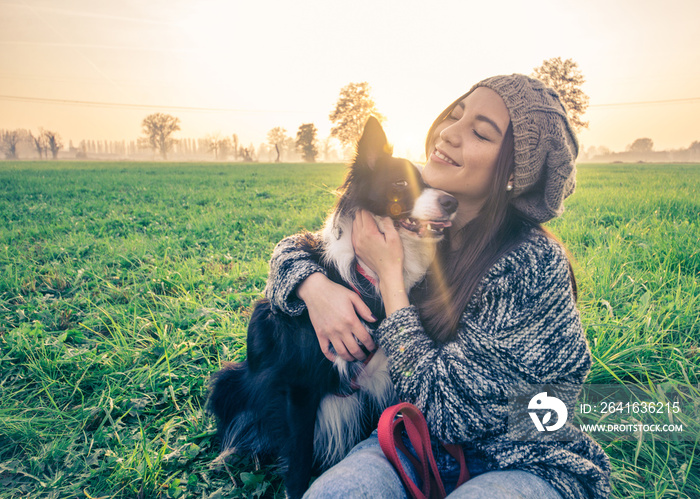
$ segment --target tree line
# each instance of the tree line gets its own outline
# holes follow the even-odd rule
[[[216,159],[227,159],[231,157],[235,160],[256,161],[265,153],[275,162],[288,161],[296,154],[308,162],[315,162],[321,152],[328,161],[332,148],[331,141],[336,140],[345,151],[352,147],[359,138],[366,121],[372,114],[382,122],[386,119],[379,111],[371,95],[371,88],[367,82],[348,83],[341,89],[337,100],[328,117],[333,125],[328,139],[320,142],[317,129],[314,123],[304,123],[299,126],[295,137],[289,136],[287,130],[282,127],[274,127],[267,133],[267,143],[256,148],[251,144],[247,146],[240,144],[237,134],[226,136],[219,133],[209,134],[202,140],[196,140],[196,149],[198,153],[206,152]],[[106,151],[132,155],[136,152],[151,151],[152,155],[167,159],[169,155],[177,152],[180,157],[186,149],[190,154],[195,150],[194,144],[175,137],[175,133],[181,130],[179,117],[164,113],[154,113],[145,117],[141,123],[141,135],[135,143],[108,144],[81,141],[77,148],[70,144],[69,151],[74,152],[77,158],[84,158],[91,154],[102,154]],[[546,61],[541,68],[536,68],[534,75],[559,90],[572,116],[572,121],[578,128],[588,124],[577,118],[586,111],[588,97],[579,90],[584,80],[575,62],[558,58]],[[8,159],[16,159],[18,155],[18,145],[23,142],[30,143],[37,139],[36,146],[40,157],[46,157],[46,144],[51,144],[54,160],[62,144],[56,133],[43,131],[37,136],[27,132],[16,130],[3,132],[0,136],[0,148]],[[338,155],[343,158],[345,154]]]
[[[36,133],[26,129],[4,130],[0,130],[0,151],[5,154],[6,159],[17,159],[19,151],[24,144],[29,145],[33,150],[37,152],[40,158],[48,158],[48,154],[51,153],[52,158],[56,159],[60,150],[63,146],[62,140],[57,132],[40,128]]]
[[[613,151],[604,146],[597,147],[593,146],[587,148],[583,147],[579,155],[579,160],[584,161],[611,163],[609,162],[622,162],[626,163],[635,162],[696,162],[700,161],[700,141],[694,141],[686,148],[682,148],[671,150],[656,150],[652,139],[647,137],[637,139],[626,146],[624,151]]]
[[[176,138],[174,134],[180,130],[180,119],[169,114],[155,113],[146,116],[141,123],[141,135],[135,141],[82,141],[76,146],[69,142],[68,153],[79,159],[94,156],[131,157],[152,155],[167,159],[171,156],[190,159],[208,156],[220,160],[281,162],[299,160],[314,162],[321,156],[327,161],[339,161],[345,159],[360,136],[366,119],[372,114],[382,122],[386,119],[379,111],[371,95],[371,88],[367,82],[349,83],[341,89],[337,100],[329,115],[332,125],[330,137],[320,140],[314,123],[302,123],[292,137],[285,128],[277,126],[268,131],[266,143],[257,146],[241,144],[237,134],[227,135],[212,133],[198,139]],[[546,60],[530,74],[557,90],[565,105],[572,125],[579,132],[590,124],[583,119],[589,104],[589,98],[582,89],[585,79],[575,60],[558,57]],[[8,159],[17,159],[21,152],[45,158],[50,154],[54,160],[63,146],[60,135],[53,131],[40,129],[37,133],[26,130],[0,130],[0,151]],[[651,138],[640,138],[628,147],[627,153],[652,155],[653,150]],[[604,147],[583,149],[580,159],[611,158],[616,154]],[[681,157],[688,161],[700,159],[700,142],[694,142]],[[336,141],[340,146],[340,152],[335,148]]]
[[[371,95],[371,88],[367,82],[349,84],[342,88],[337,103],[328,118],[334,125],[331,131],[331,138],[337,139],[343,147],[352,146],[359,138],[366,121],[372,114],[383,122],[384,118],[378,111]],[[295,138],[288,136],[285,127],[274,127],[267,133],[267,143],[274,152],[276,162],[282,161],[283,157],[292,152],[297,152],[307,162],[316,162],[319,152],[318,131],[314,123],[304,123],[299,126]],[[142,135],[139,139],[139,144],[152,150],[154,154],[158,154],[165,160],[178,141],[172,135],[180,129],[180,119],[171,115],[162,113],[153,113],[142,120]],[[217,133],[206,136],[207,149],[217,159],[225,159],[229,156],[246,161],[255,161],[255,148],[240,145],[236,133],[229,137]],[[330,147],[327,139],[323,148],[328,151]]]
[[[331,129],[331,138],[337,139],[343,147],[352,146],[360,137],[365,123],[372,114],[382,123],[386,118],[378,111],[371,94],[371,88],[367,82],[349,83],[341,89],[337,101],[328,118],[333,125]],[[578,131],[589,124],[581,119],[588,106],[588,97],[580,88],[585,80],[577,64],[571,59],[552,58],[544,61],[540,67],[534,69],[532,76],[539,79],[556,89],[560,94],[569,114],[572,124]],[[315,162],[319,152],[318,146],[317,129],[313,123],[307,123],[299,126],[295,139],[287,135],[287,130],[281,127],[275,127],[267,133],[267,142],[274,150],[276,163],[281,161],[285,151],[298,151],[303,157],[304,161]],[[139,140],[165,159],[176,141],[172,136],[179,128],[179,119],[170,115],[158,113],[147,116],[142,123],[142,136]],[[218,135],[210,135],[208,148],[218,160],[232,150],[235,159],[240,156],[249,161],[254,159],[249,149],[240,146],[236,135],[225,137]]]

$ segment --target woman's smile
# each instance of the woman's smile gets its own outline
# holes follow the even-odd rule
[[[433,151],[432,156],[434,156],[435,160],[443,162],[453,166],[461,166],[455,161],[444,153],[438,149],[437,148]]]

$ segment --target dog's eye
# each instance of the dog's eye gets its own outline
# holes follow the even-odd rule
[[[394,187],[399,188],[404,188],[408,186],[408,182],[405,180],[398,180],[393,183]]]

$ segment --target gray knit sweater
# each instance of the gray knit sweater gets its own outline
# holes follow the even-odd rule
[[[375,341],[384,348],[390,360],[390,373],[400,399],[414,404],[424,413],[432,435],[443,441],[465,444],[481,455],[491,469],[519,469],[533,473],[547,480],[566,498],[604,498],[610,495],[610,463],[601,447],[588,436],[574,429],[574,441],[517,442],[506,437],[506,408],[502,396],[504,387],[516,384],[564,384],[581,386],[591,366],[591,356],[582,328],[570,285],[566,255],[559,244],[533,229],[521,244],[501,258],[486,274],[462,315],[457,340],[444,344],[435,343],[425,332],[416,307],[410,306],[397,311],[384,320],[375,333]],[[323,270],[298,245],[298,236],[292,236],[280,242],[272,255],[266,295],[274,307],[290,315],[301,314],[306,305],[296,297],[295,288],[312,273]]]

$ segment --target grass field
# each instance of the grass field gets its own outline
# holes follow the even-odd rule
[[[85,498],[120,497],[282,497],[281,484],[271,468],[261,467],[241,456],[220,470],[209,467],[218,451],[213,422],[203,413],[207,377],[225,361],[245,357],[245,332],[251,303],[262,294],[270,251],[283,236],[320,227],[344,173],[340,165],[258,165],[127,163],[1,162],[0,173],[0,497]],[[700,165],[581,165],[576,194],[568,201],[566,215],[548,225],[570,249],[580,288],[579,308],[595,359],[588,383],[638,382],[651,387],[670,384],[690,391],[700,383],[700,226]],[[614,464],[614,497],[700,498],[700,448],[697,441],[664,442],[645,437],[632,441],[601,442]]]

